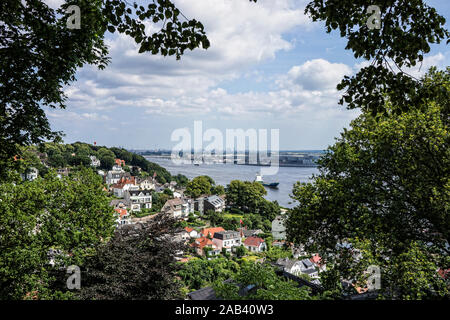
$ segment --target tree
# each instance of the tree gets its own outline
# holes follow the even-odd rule
[[[43,106],[64,108],[67,98],[62,89],[74,81],[77,68],[87,64],[95,65],[104,70],[109,61],[108,49],[104,42],[106,31],[123,33],[133,38],[140,47],[139,52],[175,56],[178,60],[187,49],[192,50],[199,47],[208,48],[210,44],[205,34],[203,25],[195,19],[188,20],[170,0],[158,0],[144,7],[134,2],[132,6],[126,0],[76,0],[64,4],[57,10],[50,8],[41,0],[18,1],[14,0],[5,0],[0,2],[0,35],[0,76],[2,80],[0,88],[0,158],[2,162],[12,159],[19,151],[18,146],[41,142],[45,140],[60,139],[62,133],[52,131],[44,111]],[[78,5],[82,15],[81,29],[67,29],[67,22],[72,14],[66,10],[71,5]],[[164,25],[154,34],[146,34],[145,22],[150,22]]]
[[[450,88],[450,68],[445,72],[432,71],[422,82],[440,82],[440,95],[435,96],[434,103],[424,99],[424,105],[416,106],[409,111],[400,115],[392,113],[377,120],[369,114],[364,113],[351,123],[351,129],[343,132],[338,140],[320,160],[320,174],[310,183],[294,185],[293,196],[300,204],[291,210],[287,223],[288,240],[305,245],[309,252],[318,252],[326,260],[335,265],[335,270],[344,279],[360,278],[368,263],[380,266],[383,285],[382,292],[385,296],[395,298],[424,297],[424,291],[419,294],[407,291],[403,282],[405,278],[397,273],[406,268],[398,266],[408,257],[415,261],[417,270],[430,270],[429,263],[441,268],[448,268],[448,247],[450,228],[449,206],[450,166],[449,106],[447,98]],[[423,288],[439,288],[427,275],[421,279]],[[428,296],[441,296],[449,293],[438,289],[428,291]],[[395,109],[387,105],[387,110]]]
[[[368,10],[371,3],[364,0],[351,0],[333,1],[313,0],[306,7],[305,12],[315,21],[320,20],[324,21],[327,33],[339,28],[340,36],[348,39],[346,49],[353,51],[355,58],[364,58],[368,60],[372,60],[370,65],[362,68],[355,76],[351,77],[346,76],[338,86],[339,90],[346,90],[339,104],[347,103],[349,109],[360,108],[376,116],[377,114],[400,113],[421,104],[422,99],[432,99],[440,89],[440,83],[425,83],[408,74],[405,69],[422,63],[424,54],[430,52],[430,44],[439,43],[448,40],[449,32],[445,28],[445,18],[437,13],[435,9],[426,4],[424,0],[412,1],[404,1],[388,0],[377,4],[380,11],[380,28],[369,28],[368,22],[373,22],[373,10]]]
[[[186,186],[189,181],[189,179],[185,176],[181,174],[177,174],[177,175],[172,177],[173,181],[176,181],[178,186],[182,187]]]
[[[115,163],[115,158],[108,155],[100,158],[101,168],[108,170],[111,170]]]
[[[278,276],[272,266],[255,263],[249,263],[241,265],[240,273],[233,277],[231,283],[225,283],[218,281],[215,282],[214,287],[215,292],[218,297],[228,300],[311,300],[310,289],[306,287],[299,288],[297,283],[290,280],[286,280]],[[245,295],[239,295],[239,289],[248,287],[252,285],[252,289]]]
[[[227,204],[234,208],[240,209],[245,212],[255,212],[260,202],[265,199],[263,198],[267,193],[267,192],[261,183],[255,182],[232,180],[226,189],[226,194]]]
[[[238,263],[220,256],[211,260],[195,258],[185,263],[181,263],[181,268],[178,272],[178,275],[187,288],[192,291],[197,290],[212,284],[216,281],[224,281],[230,278],[237,273],[240,267]]]
[[[220,195],[218,196],[223,195],[225,194],[225,189],[222,185],[218,185],[213,187],[212,186],[211,193],[216,195]]]
[[[80,295],[83,299],[118,300],[142,300],[155,299],[159,300],[178,299],[182,298],[180,291],[180,284],[176,280],[176,272],[180,269],[175,259],[177,252],[186,249],[183,244],[172,240],[176,231],[173,227],[176,221],[166,215],[157,215],[149,224],[130,225],[119,228],[112,239],[107,243],[101,245],[96,248],[95,254],[88,258],[83,266],[83,282]]]
[[[0,185],[0,299],[22,299],[34,291],[39,299],[67,298],[73,295],[64,287],[58,285],[65,276],[65,268],[71,264],[81,265],[85,257],[95,245],[111,236],[115,226],[114,211],[109,205],[110,199],[104,191],[100,177],[88,169],[82,169],[69,177],[57,178],[54,172],[50,172],[45,178],[39,178],[34,181],[4,183]],[[54,266],[50,264],[50,249],[60,253],[53,255]],[[63,268],[63,274],[58,272]]]
[[[210,177],[206,176],[198,176],[193,179],[189,182],[187,184],[185,193],[189,196],[193,198],[197,198],[201,195],[205,194],[207,195],[211,194],[211,189],[215,183]]]

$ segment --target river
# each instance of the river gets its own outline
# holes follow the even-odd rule
[[[158,164],[167,169],[173,175],[182,174],[191,179],[197,176],[204,175],[210,176],[217,184],[225,186],[232,180],[253,181],[256,175],[260,171],[260,167],[247,165],[223,164],[201,164],[198,166],[191,164],[184,164],[180,165],[173,163],[170,159],[147,156],[145,158],[150,161]],[[267,192],[266,199],[273,201],[277,200],[281,206],[289,208],[293,207],[295,203],[290,197],[293,186],[297,181],[304,182],[309,182],[313,174],[318,174],[318,169],[314,167],[280,167],[276,175],[268,176],[263,176],[264,182],[279,182],[278,189],[266,188]]]

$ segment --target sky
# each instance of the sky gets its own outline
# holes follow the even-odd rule
[[[203,129],[219,129],[225,137],[225,129],[279,129],[280,150],[326,149],[357,114],[358,110],[348,110],[338,104],[340,93],[334,88],[345,75],[353,75],[368,62],[355,59],[351,51],[345,50],[346,40],[339,37],[338,32],[326,33],[323,22],[313,22],[303,13],[307,0],[258,0],[257,4],[244,0],[173,0],[186,17],[201,20],[212,46],[208,50],[198,49],[187,53],[178,61],[173,57],[154,56],[148,53],[138,54],[138,48],[132,39],[122,34],[107,34],[107,42],[111,64],[102,71],[93,66],[85,66],[76,73],[77,81],[64,89],[69,99],[65,110],[46,109],[46,113],[53,130],[62,131],[66,134],[64,141],[68,143],[79,141],[100,145],[124,147],[130,149],[171,149],[177,144],[170,138],[175,129],[186,128],[193,132],[194,121],[202,121]],[[432,50],[426,56],[421,70],[409,70],[414,75],[423,74],[429,66],[445,67],[449,65],[450,51],[445,44],[431,46]],[[450,16],[450,0],[428,0],[428,4],[433,6],[448,20]],[[52,7],[58,6],[63,0],[45,0]],[[154,25],[148,23],[148,30],[156,30]]]

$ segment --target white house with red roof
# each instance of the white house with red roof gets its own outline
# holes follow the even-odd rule
[[[117,215],[116,223],[118,227],[119,226],[131,223],[130,216],[126,208],[116,208],[118,209],[113,209],[116,211]]]
[[[189,227],[186,227],[183,229],[187,232],[191,239],[192,238],[197,238],[199,237],[199,233],[194,229]]]
[[[200,256],[206,255],[205,254],[205,248],[209,248],[209,255],[216,255],[220,254],[220,249],[214,244],[212,240],[207,238],[208,237],[202,237],[197,239],[196,239],[194,243],[193,242],[191,246],[195,248],[196,253]]]
[[[257,237],[252,236],[245,239],[244,243],[244,247],[248,249],[251,252],[262,252],[266,250],[267,250],[267,246],[264,240],[264,239]]]
[[[122,177],[116,184],[112,185],[113,192],[114,196],[119,197],[117,198],[122,198],[124,197],[124,193],[128,190],[138,190],[139,188],[136,184],[136,182],[135,177]]]

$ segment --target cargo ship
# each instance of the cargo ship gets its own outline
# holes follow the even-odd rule
[[[258,182],[262,184],[263,186],[271,188],[277,188],[279,184],[279,182],[265,183],[264,182],[262,178],[262,176],[261,174],[257,174],[256,177],[255,182]]]

